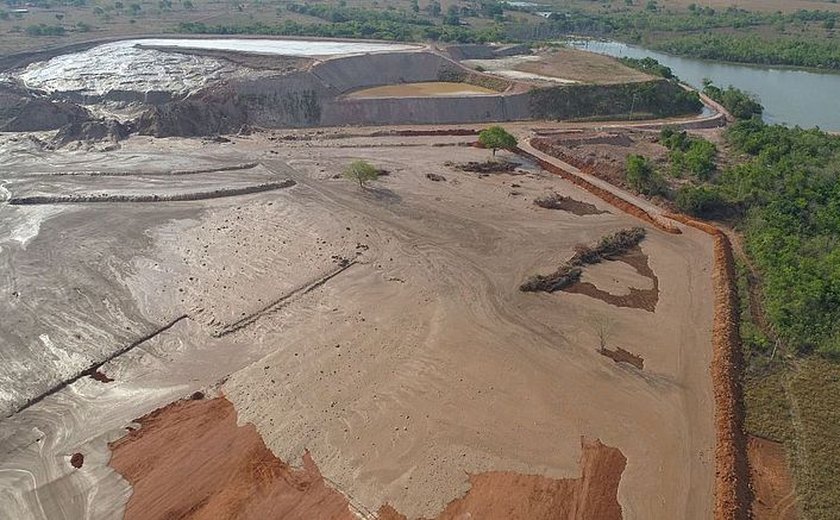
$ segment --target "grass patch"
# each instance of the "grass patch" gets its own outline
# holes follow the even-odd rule
[[[777,370],[759,375],[749,376],[744,380],[744,400],[746,409],[745,428],[748,433],[756,436],[783,443],[789,446],[795,441],[795,434],[791,420],[790,408],[783,384],[788,371],[780,366]]]
[[[789,390],[797,408],[800,431],[797,446],[797,455],[794,459],[794,470],[797,489],[804,517],[813,520],[836,519],[840,508],[840,483],[837,476],[840,465],[840,363],[814,357],[800,363],[790,373]]]

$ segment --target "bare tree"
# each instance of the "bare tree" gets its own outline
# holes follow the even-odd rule
[[[603,352],[607,347],[608,342],[611,340],[615,326],[615,322],[610,316],[599,314],[595,314],[590,319],[590,325],[597,336],[599,341],[599,346],[598,351]]]

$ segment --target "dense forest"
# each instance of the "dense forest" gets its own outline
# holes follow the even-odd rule
[[[652,48],[673,54],[725,61],[761,64],[801,66],[816,68],[840,69],[840,42],[832,40],[815,41],[800,37],[769,39],[756,35],[716,34],[705,33],[697,35],[687,35],[653,44]]]
[[[509,22],[506,26],[506,34],[513,39],[550,39],[561,38],[569,34],[610,38],[633,43],[641,43],[651,48],[679,55],[736,62],[798,66],[831,69],[840,69],[840,42],[833,38],[840,13],[828,11],[800,10],[790,13],[759,13],[733,7],[719,10],[692,5],[685,11],[666,10],[649,1],[648,8],[641,10],[628,8],[599,11],[576,9],[565,9],[554,12],[544,23]]]
[[[181,22],[175,30],[184,33],[240,34],[264,34],[275,35],[379,39],[395,41],[421,41],[428,40],[465,43],[480,43],[506,41],[508,38],[502,25],[494,23],[478,28],[462,24],[458,13],[443,14],[438,3],[431,16],[419,15],[419,5],[416,12],[381,9],[370,9],[340,5],[294,3],[287,6],[287,11],[317,18],[323,21],[303,23],[288,19],[273,24],[262,22],[234,25],[219,24],[211,25],[199,22]],[[435,17],[440,17],[439,23]]]
[[[726,168],[710,183],[683,189],[677,196],[677,203],[682,209],[703,217],[735,215],[738,226],[742,227],[748,252],[763,276],[765,310],[779,337],[801,353],[815,352],[840,358],[840,218],[840,138],[815,129],[790,128],[779,125],[768,125],[755,117],[737,122],[725,132],[726,144],[741,158],[736,165]]]

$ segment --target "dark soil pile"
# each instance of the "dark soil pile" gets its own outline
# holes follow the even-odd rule
[[[131,127],[114,120],[87,120],[89,121],[72,122],[62,127],[53,140],[53,145],[60,147],[73,142],[83,141],[88,142],[109,141],[114,143],[122,140],[128,137],[131,131]]]
[[[84,454],[76,452],[72,455],[70,459],[70,463],[74,468],[78,469],[82,467],[84,463]]]
[[[90,112],[81,106],[65,101],[54,101],[36,96],[29,92],[4,85],[0,89],[0,131],[7,132],[22,132],[54,130],[68,124],[81,122],[91,118]]]
[[[582,269],[585,265],[598,263],[606,259],[615,258],[627,252],[636,246],[644,239],[646,232],[644,228],[636,227],[619,231],[603,237],[599,243],[593,247],[582,245],[577,247],[576,253],[556,271],[548,275],[533,275],[520,286],[520,290],[526,292],[554,292],[565,288],[580,280]]]
[[[98,370],[97,370],[89,374],[91,378],[99,382],[105,383],[109,383],[114,381],[114,379],[109,377],[104,373]]]
[[[175,136],[192,137],[236,133],[248,122],[247,112],[238,99],[235,93],[230,91],[214,91],[203,93],[193,98],[175,101],[151,108],[140,116],[136,123],[137,131],[142,135],[151,135],[157,137],[170,137]]]
[[[633,354],[626,350],[619,347],[615,349],[604,348],[597,350],[600,354],[611,359],[617,363],[626,363],[631,365],[640,370],[642,370],[644,366],[644,359],[640,356]]]
[[[576,215],[581,216],[608,213],[607,211],[599,210],[595,205],[578,201],[570,197],[564,196],[554,193],[535,199],[533,204],[546,209],[555,209],[570,212]]]
[[[505,161],[491,161],[479,162],[472,161],[462,164],[454,165],[458,170],[475,173],[485,174],[500,173],[511,173],[517,168],[517,164]]]

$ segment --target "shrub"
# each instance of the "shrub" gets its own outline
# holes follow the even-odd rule
[[[665,183],[661,176],[656,172],[648,159],[639,155],[632,154],[628,156],[626,163],[626,179],[630,186],[641,193],[648,195],[655,195],[664,193],[665,189]]]
[[[726,201],[717,189],[713,187],[701,186],[687,186],[680,189],[677,194],[675,201],[676,206],[680,211],[694,216],[703,217],[710,217],[722,211],[727,205]]]
[[[361,160],[356,160],[347,167],[344,172],[345,178],[349,179],[359,184],[360,188],[365,188],[366,183],[377,179],[379,175],[379,171],[368,162]]]

